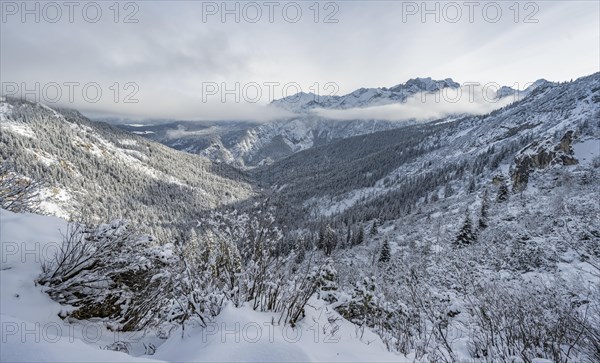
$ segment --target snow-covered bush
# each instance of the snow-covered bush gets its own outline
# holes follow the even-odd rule
[[[171,257],[168,250],[154,248],[152,237],[136,235],[126,221],[117,220],[109,224],[101,225],[95,228],[89,228],[81,224],[71,223],[68,228],[54,258],[42,266],[43,272],[37,282],[45,287],[46,292],[55,300],[61,303],[72,305],[77,308],[67,314],[71,317],[78,319],[103,318],[115,330],[133,330],[142,328],[154,322],[168,296],[164,291],[169,282]]]
[[[485,281],[474,285],[475,290],[469,298],[468,311],[470,315],[469,331],[471,356],[485,360],[511,362],[517,357],[525,362],[532,362],[534,358],[544,358],[559,362],[581,359],[582,348],[580,343],[585,332],[593,328],[586,316],[578,311],[578,307],[585,303],[574,296],[562,296],[567,289],[558,285],[547,286],[539,281],[522,281],[515,283]]]

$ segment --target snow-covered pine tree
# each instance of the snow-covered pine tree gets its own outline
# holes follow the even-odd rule
[[[327,258],[324,263],[321,267],[319,271],[318,283],[319,289],[319,298],[330,303],[337,301],[336,292],[338,289],[338,284],[337,280],[338,276],[337,270],[335,269],[333,259],[331,258]]]
[[[456,238],[455,243],[460,246],[465,246],[474,243],[476,240],[476,236],[473,230],[471,218],[469,214],[469,210],[467,208],[466,212],[466,216],[463,225]]]
[[[336,233],[330,225],[327,225],[325,229],[324,235],[323,238],[323,249],[326,255],[330,256],[337,244],[337,237]]]
[[[390,242],[386,239],[383,243],[383,244],[380,251],[379,262],[384,263],[386,263],[390,261],[391,257],[391,251],[389,243]]]

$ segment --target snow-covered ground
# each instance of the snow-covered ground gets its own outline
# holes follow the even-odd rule
[[[600,157],[600,139],[589,139],[572,145],[576,158],[580,164],[587,165],[591,163],[595,159]]]
[[[0,355],[1,362],[99,362],[148,361],[144,359],[137,359],[111,350],[100,350],[97,344],[106,340],[107,334],[94,324],[69,324],[60,319],[59,314],[65,308],[50,299],[34,281],[41,271],[41,263],[52,257],[62,239],[61,231],[65,231],[68,225],[64,220],[54,217],[12,213],[4,210],[0,210],[0,233],[2,260],[0,275],[1,304],[0,309],[2,332]]]
[[[188,362],[241,361],[321,361],[325,362],[412,361],[408,358],[388,352],[379,337],[368,330],[362,331],[315,298],[310,302],[304,319],[294,328],[277,324],[278,314],[257,312],[247,307],[237,308],[227,304],[220,315],[205,328],[189,328],[173,332],[167,340],[160,340],[153,332],[137,333],[120,333],[108,331],[101,323],[89,321],[63,321],[58,315],[70,308],[54,302],[35,281],[41,271],[42,262],[53,258],[67,229],[67,222],[59,218],[29,214],[17,214],[0,209],[0,237],[2,252],[2,262],[0,274],[1,298],[0,306],[2,333],[0,356],[2,362],[117,362],[184,361]],[[118,341],[124,342],[131,355],[105,348]],[[153,355],[146,355],[155,349],[150,346],[157,347]]]
[[[364,362],[371,361],[386,362],[411,361],[404,357],[388,352],[378,336],[367,330],[360,339],[360,333],[355,325],[343,319],[331,309],[323,307],[321,302],[313,300],[308,308],[306,317],[294,328],[288,325],[272,324],[272,318],[277,319],[277,314],[256,312],[248,307],[238,308],[227,305],[219,316],[205,329],[196,329],[181,336],[181,332],[177,332],[158,349],[154,357],[168,361],[205,362],[225,361],[230,362],[244,361],[295,362]]]

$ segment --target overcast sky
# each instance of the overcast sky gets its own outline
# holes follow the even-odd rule
[[[278,117],[283,115],[263,106],[271,100],[296,92],[298,84],[304,92],[316,91],[314,84],[318,82],[320,94],[344,94],[361,87],[390,87],[415,77],[452,78],[458,82],[494,82],[508,86],[522,85],[540,78],[563,81],[598,72],[600,61],[600,9],[598,1],[573,1],[499,2],[484,7],[486,1],[467,6],[462,2],[427,2],[428,10],[435,10],[423,19],[422,2],[378,1],[322,2],[315,6],[313,1],[290,4],[285,2],[227,3],[228,9],[240,9],[222,19],[221,2],[179,1],[141,1],[115,7],[113,1],[97,1],[103,14],[96,16],[97,7],[83,2],[72,8],[61,5],[44,7],[46,3],[28,2],[30,13],[25,13],[20,2],[2,1],[1,50],[1,87],[5,94],[22,90],[23,86],[33,90],[37,81],[41,89],[31,92],[44,102],[53,101],[58,84],[62,93],[61,102],[88,113],[114,115],[132,118],[205,119],[245,119]],[[239,103],[231,93],[222,103],[223,86],[234,91],[237,82]],[[94,97],[97,84],[102,92],[101,97]],[[70,88],[73,92],[72,103],[67,96]],[[80,85],[67,86],[64,82],[76,82]],[[84,84],[88,93],[82,96]]]

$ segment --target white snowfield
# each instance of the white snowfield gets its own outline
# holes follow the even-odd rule
[[[59,317],[60,312],[70,309],[51,300],[34,281],[41,271],[41,263],[53,256],[68,224],[60,218],[28,214],[17,214],[0,209],[0,239],[2,251],[0,274],[1,303],[0,307],[2,334],[0,345],[0,362],[217,362],[254,362],[258,361],[287,362],[321,361],[326,362],[401,362],[414,360],[387,351],[380,338],[368,330],[362,331],[316,299],[310,302],[305,318],[294,327],[277,325],[278,314],[256,312],[248,307],[237,308],[227,304],[220,315],[205,328],[188,328],[184,331],[174,331],[168,339],[160,340],[154,333],[140,334],[110,332],[100,322],[64,321]],[[128,342],[129,354],[105,348],[116,341]],[[147,355],[152,344],[156,348],[153,355]]]

